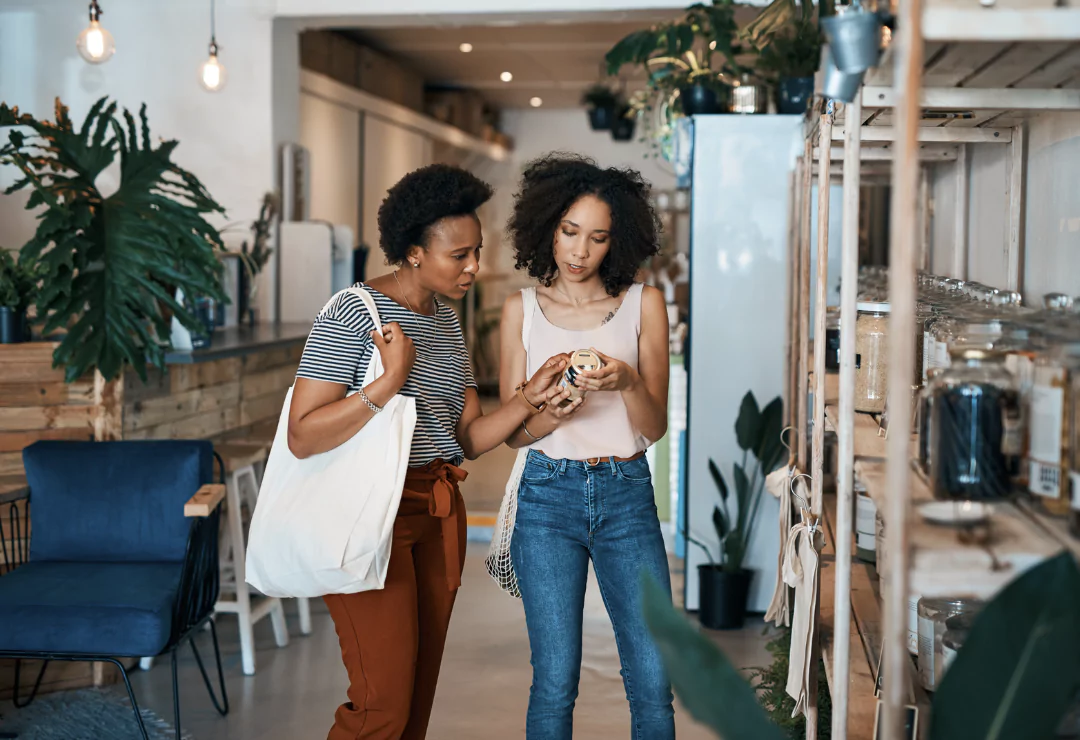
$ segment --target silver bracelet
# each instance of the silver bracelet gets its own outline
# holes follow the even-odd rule
[[[361,388],[358,393],[361,398],[366,405],[370,408],[373,413],[377,414],[382,412],[383,408],[378,406],[371,401],[366,394],[363,388]]]
[[[538,437],[534,435],[528,430],[524,420],[521,425],[523,430],[525,431],[526,435],[534,441],[539,441],[543,437]]]

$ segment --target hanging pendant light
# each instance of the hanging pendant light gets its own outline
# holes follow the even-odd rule
[[[226,72],[225,68],[218,59],[218,53],[219,49],[216,40],[215,15],[215,1],[211,0],[211,38],[209,46],[209,59],[200,66],[199,81],[203,88],[210,92],[217,92],[224,88],[226,81]]]
[[[89,7],[90,25],[79,34],[77,41],[77,50],[84,60],[93,64],[102,64],[112,57],[115,52],[115,43],[112,36],[100,23],[100,18],[102,11],[98,4],[97,0],[91,0]]]

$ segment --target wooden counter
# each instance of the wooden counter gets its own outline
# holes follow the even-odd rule
[[[264,325],[218,330],[210,347],[186,352],[178,351],[167,354],[167,373],[150,367],[146,384],[129,368],[119,382],[107,383],[91,375],[67,385],[62,369],[52,369],[52,355],[57,345],[49,341],[0,346],[0,476],[23,474],[21,450],[35,441],[45,439],[208,439],[277,416],[295,373],[310,326],[305,324]]]

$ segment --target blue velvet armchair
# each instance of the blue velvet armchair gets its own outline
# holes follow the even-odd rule
[[[219,588],[218,543],[219,510],[225,486],[213,483],[214,454],[212,444],[204,441],[162,441],[90,442],[42,441],[25,448],[23,456],[28,485],[25,502],[3,501],[6,535],[1,543],[0,578],[0,658],[46,660],[27,700],[15,696],[17,707],[33,701],[50,661],[105,661],[119,667],[144,739],[147,735],[124,664],[119,659],[171,654],[176,734],[180,737],[179,697],[176,683],[177,651],[185,641],[190,643],[214,705],[223,716],[229,711],[213,614]],[[221,696],[219,701],[192,636],[208,623],[212,634]],[[32,504],[32,531],[26,537],[25,516]],[[16,662],[16,693],[19,679]]]

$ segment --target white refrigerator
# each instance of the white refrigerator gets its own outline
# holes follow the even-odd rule
[[[709,459],[715,460],[730,488],[729,511],[735,517],[733,464],[743,458],[733,430],[742,398],[751,389],[761,407],[783,392],[786,322],[790,177],[802,148],[801,117],[772,115],[712,115],[693,118],[688,160],[691,188],[690,301],[688,362],[688,417],[684,521],[690,534],[718,555],[718,538],[712,523],[712,511],[721,499],[708,469]],[[765,612],[772,597],[780,544],[777,501],[765,491],[744,566],[754,571],[748,602],[749,612]],[[685,608],[696,611],[699,604],[697,566],[709,562],[701,548],[687,542]]]

